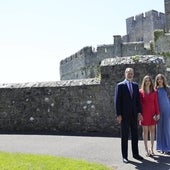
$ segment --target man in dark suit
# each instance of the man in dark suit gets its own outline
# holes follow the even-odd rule
[[[116,109],[117,119],[118,121],[121,125],[121,147],[123,162],[125,163],[129,163],[128,156],[128,145],[129,129],[131,133],[132,151],[133,158],[138,159],[136,160],[141,160],[144,158],[139,155],[138,146],[138,120],[142,119],[141,112],[141,108],[139,92],[139,88],[137,83],[133,82],[134,72],[135,71],[131,68],[126,68],[125,73],[125,80],[117,84],[115,94]]]

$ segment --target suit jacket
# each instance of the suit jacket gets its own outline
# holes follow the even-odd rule
[[[133,93],[132,97],[128,89],[127,80],[125,80],[117,84],[115,94],[115,102],[116,112],[117,116],[122,115],[122,117],[129,117],[129,115],[138,115],[138,113],[141,113],[141,105],[140,101],[139,88],[137,83],[133,82],[132,83]]]

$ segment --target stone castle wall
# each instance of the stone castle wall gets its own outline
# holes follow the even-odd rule
[[[127,35],[121,37],[120,35],[114,35],[114,43],[107,45],[99,45],[95,51],[92,47],[85,47],[73,55],[60,62],[60,80],[78,79],[89,78],[93,78],[98,76],[99,66],[102,60],[107,58],[120,57],[138,55],[143,55],[152,54],[150,47],[150,43],[154,38],[154,30],[161,29],[165,30],[165,14],[156,12],[158,11],[151,10],[143,14],[144,13],[128,18],[126,21]]]
[[[149,47],[149,44],[152,39],[153,41],[154,35],[154,30],[159,29],[165,29],[165,14],[161,13],[156,12],[158,11],[152,10],[151,11],[145,12],[145,14],[143,14],[143,13],[126,19],[126,25],[128,40],[127,42],[137,42],[141,41],[145,43],[145,46]]]
[[[165,33],[165,32],[161,30],[158,30],[154,32],[155,35],[154,48],[155,53],[162,54],[168,54],[167,58],[168,57],[170,57],[170,33]]]
[[[119,81],[124,79],[124,71],[126,67],[133,67],[135,70],[135,80],[140,83],[144,75],[149,74],[153,77],[158,73],[165,73],[166,68],[163,60],[161,57],[151,56],[138,56],[137,58],[119,57],[107,59],[103,60],[101,64],[101,80],[97,79],[70,80],[66,81],[40,83],[10,84],[1,84],[0,89],[0,132],[3,133],[34,133],[63,134],[68,133],[81,134],[91,134],[119,136],[119,126],[116,121],[114,109],[114,94],[115,84]]]
[[[96,51],[91,47],[86,47],[82,49],[78,52],[71,56],[65,59],[60,62],[60,79],[62,80],[77,79],[92,78],[96,77],[99,73],[99,66],[102,60],[108,58],[119,57],[128,56],[132,56],[137,54],[139,55],[143,55],[150,54],[150,51],[145,48],[143,42],[123,43],[122,44],[121,36],[115,36],[114,44],[112,45],[102,45],[97,47]]]
[[[92,48],[93,47],[85,47],[73,55],[65,59],[60,62],[60,78],[61,80],[76,79],[91,77],[94,77],[94,73],[90,72],[90,67],[91,67],[95,66],[97,62],[96,53]]]
[[[127,27],[127,35],[122,37],[118,35],[114,37],[114,44],[98,46],[96,50],[91,47],[85,47],[73,55],[60,62],[60,67],[61,79],[66,81],[55,82],[12,84],[1,84],[0,87],[0,133],[34,133],[63,134],[67,133],[82,134],[97,134],[119,136],[119,125],[117,124],[114,105],[114,91],[116,83],[124,79],[124,71],[126,67],[130,67],[134,68],[135,72],[134,80],[140,84],[144,76],[148,74],[154,79],[157,73],[164,73],[168,79],[169,84],[170,82],[170,72],[167,71],[167,64],[161,56],[148,56],[147,54],[155,53],[170,56],[170,38],[169,33],[164,33],[164,29],[169,31],[170,19],[169,9],[170,0],[165,0],[165,15],[154,10],[145,13],[145,16],[141,14],[135,17],[128,18],[126,21]],[[151,40],[153,40],[153,33],[155,29],[163,29],[159,32],[155,32],[153,50],[145,48],[147,43]],[[93,78],[99,75],[99,79]],[[166,15],[166,29],[165,26],[165,17]],[[80,80],[72,80],[74,79],[82,79]]]
[[[170,32],[170,0],[164,0],[165,10],[166,24],[166,32]]]

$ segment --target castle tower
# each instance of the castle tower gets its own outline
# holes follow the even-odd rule
[[[121,51],[122,50],[121,47],[122,43],[121,36],[119,35],[115,35],[113,36],[114,38],[114,56],[120,56],[118,57],[122,56]]]
[[[165,12],[166,23],[166,27],[164,28],[166,28],[166,32],[170,32],[170,0],[164,0]]]

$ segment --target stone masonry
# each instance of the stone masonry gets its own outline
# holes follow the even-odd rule
[[[116,118],[114,104],[114,91],[116,83],[124,79],[124,71],[126,67],[132,67],[135,71],[135,80],[140,85],[144,76],[149,74],[153,80],[158,73],[166,74],[165,75],[168,79],[168,83],[170,83],[170,73],[169,71],[170,61],[168,62],[170,55],[170,44],[169,27],[170,19],[169,10],[170,0],[164,0],[165,4],[165,14],[159,14],[155,11],[147,12],[144,17],[143,14],[133,18],[127,19],[127,24],[129,28],[126,36],[122,37],[118,35],[114,35],[114,44],[98,46],[97,50],[95,50],[91,47],[85,47],[73,55],[61,61],[60,65],[61,77],[62,81],[54,82],[29,83],[15,84],[0,84],[0,133],[20,133],[63,134],[67,133],[72,134],[90,134],[119,136],[120,130]],[[159,25],[161,30],[156,30],[150,29],[148,36],[145,30],[141,31],[140,29],[143,29],[143,24],[149,29],[153,23],[157,29]],[[149,36],[150,36],[152,41],[149,49],[146,45],[150,40]],[[150,33],[154,34],[153,41]],[[166,27],[162,29],[164,25]]]
[[[129,56],[141,55],[162,54],[167,57],[167,50],[169,57],[170,45],[169,47],[170,38],[167,34],[170,29],[170,0],[164,0],[165,8],[165,13],[158,12],[153,10],[130,17],[126,19],[126,25],[127,35],[123,36],[118,35],[114,35],[114,43],[106,45],[99,45],[95,51],[92,47],[84,47],[79,51],[69,57],[65,59],[60,62],[60,80],[78,79],[91,78],[98,77],[99,73],[99,67],[102,60],[109,58]],[[155,31],[161,30],[165,36],[158,39],[155,35]],[[164,53],[164,49],[166,50],[166,54]]]
[[[133,67],[135,71],[135,80],[140,83],[144,75],[149,74],[154,78],[157,73],[166,73],[166,68],[164,60],[161,56],[137,56],[136,58],[130,57],[120,57],[103,60],[101,64],[101,79],[93,79],[71,80],[54,82],[15,84],[1,84],[0,93],[0,133],[16,133],[61,134],[90,134],[119,136],[119,125],[117,124],[116,117],[114,110],[114,94],[115,84],[119,81],[124,79],[124,69],[127,67]]]

